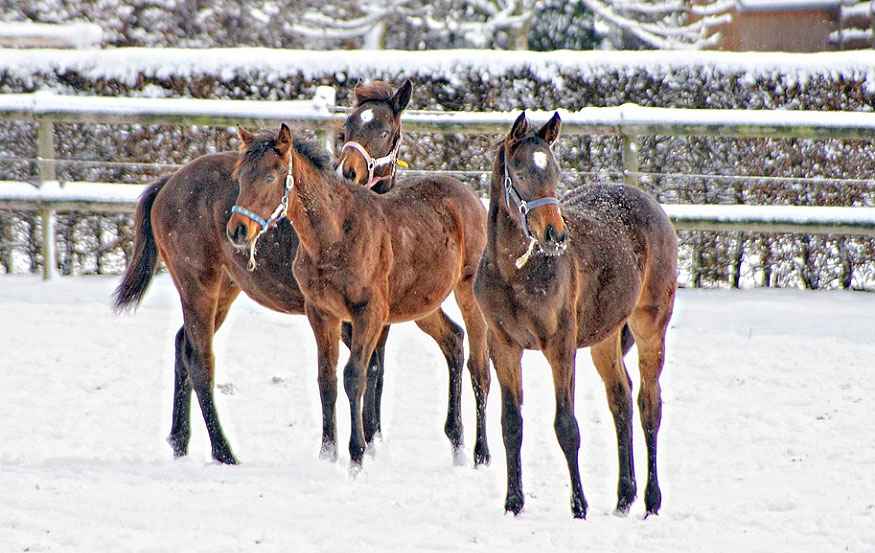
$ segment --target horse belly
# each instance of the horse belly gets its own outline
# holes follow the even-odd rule
[[[418,319],[435,311],[452,292],[460,277],[460,271],[448,272],[431,271],[425,270],[418,274],[416,279],[402,289],[394,289],[390,281],[390,305],[389,322],[393,323],[414,320]]]

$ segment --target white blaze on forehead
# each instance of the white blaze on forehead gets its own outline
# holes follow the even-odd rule
[[[362,112],[361,111],[360,118],[362,122],[363,123],[367,123],[374,119],[374,115],[372,109],[367,109]]]
[[[542,151],[536,151],[533,155],[533,164],[538,168],[543,170],[547,168],[547,162],[548,158],[546,153]]]

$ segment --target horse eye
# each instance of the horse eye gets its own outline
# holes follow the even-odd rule
[[[274,181],[276,177],[272,174],[265,176],[265,182],[266,182],[270,183]]]
[[[388,130],[384,130],[381,134],[382,139],[383,138],[387,138],[388,137],[390,133]]]

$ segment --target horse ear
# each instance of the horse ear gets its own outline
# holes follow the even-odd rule
[[[510,143],[514,143],[524,138],[530,127],[524,110],[515,121],[508,134],[506,140]]]
[[[407,107],[411,98],[412,92],[412,83],[409,77],[390,99],[390,105],[392,106],[393,112],[397,115]]]
[[[254,135],[250,132],[237,124],[237,130],[238,136],[242,142],[240,147],[241,151],[246,149],[253,139]]]
[[[282,123],[276,139],[276,147],[280,154],[284,156],[288,152],[292,142],[291,133],[289,127],[284,123]]]
[[[354,106],[361,104],[361,97],[360,99],[361,94],[364,89],[364,84],[360,81],[355,84],[353,91]]]
[[[554,114],[548,122],[538,130],[537,135],[552,147],[559,138],[561,122],[558,112],[554,112]]]

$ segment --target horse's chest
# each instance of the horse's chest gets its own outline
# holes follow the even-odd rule
[[[482,312],[492,328],[497,329],[513,342],[526,349],[540,349],[541,337],[555,334],[562,322],[558,316],[560,309],[552,307],[556,299],[553,291],[549,286],[523,281],[510,283],[502,281],[487,270],[483,275],[479,274],[475,283],[475,293]]]
[[[309,259],[296,259],[294,266],[294,274],[302,291],[309,301],[315,305],[335,311],[334,307],[341,308],[344,304],[343,295],[350,277],[349,270],[338,260],[330,258],[323,258],[315,262]]]

